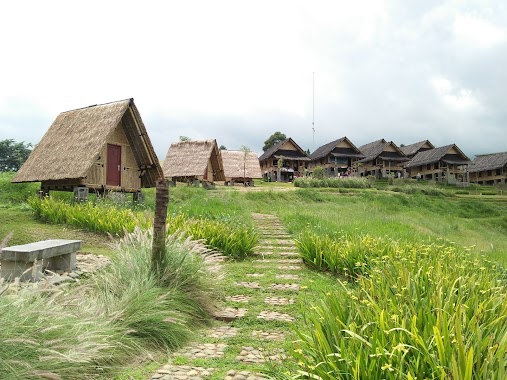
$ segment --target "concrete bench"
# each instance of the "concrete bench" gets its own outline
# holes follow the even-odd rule
[[[46,240],[33,243],[3,248],[0,253],[0,265],[1,263],[0,277],[8,281],[14,280],[14,278],[19,277],[21,281],[39,281],[43,275],[43,270],[48,269],[54,271],[59,270],[70,271],[76,268],[76,253],[81,247],[81,240]]]

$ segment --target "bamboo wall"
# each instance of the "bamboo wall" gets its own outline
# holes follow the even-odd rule
[[[106,186],[107,149],[107,144],[117,145],[121,146],[121,186],[106,190],[123,190],[127,192],[135,192],[140,191],[141,185],[140,172],[133,153],[121,124],[121,122],[108,139],[101,151],[99,157],[88,173],[84,184],[89,187],[98,189]]]

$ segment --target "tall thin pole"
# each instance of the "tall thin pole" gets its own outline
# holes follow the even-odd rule
[[[314,120],[315,112],[315,72],[313,72],[312,94],[312,122],[313,140],[313,148],[315,148],[315,124]]]

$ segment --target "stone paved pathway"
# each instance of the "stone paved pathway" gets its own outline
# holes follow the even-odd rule
[[[292,311],[297,301],[297,294],[301,288],[299,283],[300,277],[298,273],[302,268],[302,262],[291,238],[278,219],[271,215],[253,214],[261,235],[259,244],[251,260],[240,263],[229,262],[224,264],[232,280],[225,299],[226,305],[215,313],[216,324],[207,331],[198,334],[197,341],[170,355],[169,362],[151,376],[150,380],[203,380],[208,379],[241,380],[264,380],[270,377],[259,372],[263,366],[272,365],[284,361],[287,357],[283,347],[290,334],[289,326],[295,319]],[[249,320],[249,330],[245,331],[243,320]],[[245,273],[238,275],[237,270]]]

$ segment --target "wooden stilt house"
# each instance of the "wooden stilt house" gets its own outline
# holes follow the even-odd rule
[[[222,150],[221,153],[223,164],[226,184],[233,184],[236,182],[242,183],[246,185],[253,185],[253,179],[261,179],[262,176],[260,168],[259,159],[256,153],[250,152],[227,150]]]
[[[167,153],[163,168],[165,177],[173,181],[189,183],[195,181],[206,183],[212,183],[215,181],[224,181],[225,179],[221,153],[214,138],[209,140],[193,141],[183,141],[171,144]]]
[[[302,149],[290,138],[287,139],[280,142],[262,154],[259,158],[262,173],[265,180],[284,182],[292,181],[296,177],[302,176],[304,171],[308,166],[311,160],[307,153]]]
[[[41,182],[41,190],[47,194],[51,190],[73,191],[77,187],[87,188],[93,192],[117,191],[137,193],[144,187],[154,187],[157,179],[163,177],[162,170],[138,110],[132,98],[119,101],[63,112],[55,120],[40,142],[35,147],[27,160],[11,182]]]
[[[390,175],[399,176],[404,176],[404,170],[403,165],[409,160],[401,150],[392,141],[388,142],[384,139],[380,139],[371,143],[363,145],[359,149],[365,158],[359,160],[355,162],[357,173],[361,176],[373,176],[377,178],[385,178]]]
[[[468,169],[470,174],[470,181],[475,183],[492,185],[500,183],[507,184],[507,152],[500,153],[477,155],[476,157]]]
[[[465,186],[469,183],[468,172],[468,167],[471,163],[467,156],[454,144],[450,144],[445,146],[419,152],[405,165],[409,177],[414,178],[422,177],[422,179],[461,185]]]
[[[354,144],[346,137],[341,138],[331,142],[320,147],[310,155],[312,160],[311,164],[311,168],[319,166],[323,167],[329,177],[344,176],[353,174],[356,161],[365,157]]]

